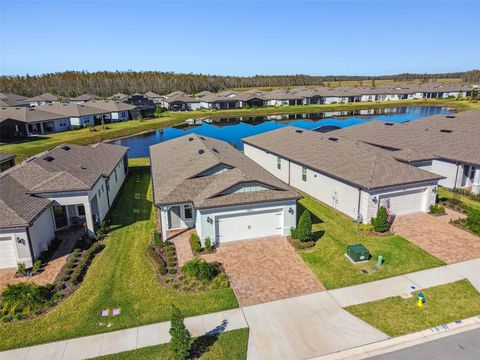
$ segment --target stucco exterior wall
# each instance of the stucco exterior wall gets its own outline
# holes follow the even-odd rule
[[[37,259],[43,251],[46,251],[52,240],[55,236],[55,229],[53,213],[51,206],[46,210],[41,215],[32,225],[29,230],[30,234],[30,238],[35,259]]]

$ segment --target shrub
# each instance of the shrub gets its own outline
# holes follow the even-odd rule
[[[195,258],[185,263],[186,264],[182,268],[182,272],[188,275],[196,278],[200,280],[212,280],[218,273],[218,269],[215,265],[208,263],[203,259],[199,258]]]
[[[476,210],[471,210],[468,215],[467,219],[466,220],[466,224],[471,231],[476,234],[480,234],[480,211]]]
[[[190,239],[192,250],[193,248],[194,253],[199,253],[201,250],[201,244],[199,236],[196,234],[192,234]]]
[[[96,254],[103,249],[103,245],[100,243],[94,243],[85,253],[78,263],[71,275],[70,281],[74,286],[81,282],[89,265]]]
[[[297,231],[295,227],[291,227],[290,232],[290,237],[293,239],[297,239]]]
[[[374,228],[372,224],[359,224],[358,227],[359,231],[365,232],[369,232],[373,231]]]
[[[300,217],[297,229],[296,230],[296,238],[303,242],[311,240],[312,236],[312,224],[310,212],[306,209],[305,209]]]
[[[32,269],[32,274],[35,274],[39,272],[41,268],[42,265],[42,261],[40,260],[38,260],[34,262]]]
[[[174,360],[184,360],[188,358],[190,353],[191,345],[191,336],[189,332],[184,323],[184,318],[182,314],[178,308],[174,307],[173,308],[171,319],[171,326],[169,331],[171,338],[169,345],[169,349]]]
[[[372,219],[372,223],[373,227],[376,232],[384,233],[390,229],[390,225],[388,221],[388,217],[386,208],[382,206],[378,208],[377,215],[376,217]]]
[[[155,230],[153,233],[153,241],[152,239],[153,245],[158,246],[162,246],[162,242],[160,234]]]
[[[444,214],[445,212],[445,208],[442,206],[435,204],[434,204],[430,206],[429,212],[432,214]]]
[[[206,252],[211,252],[212,250],[212,246],[210,237],[206,237],[205,240],[205,249],[208,251]]]
[[[27,274],[26,266],[25,263],[19,263],[17,264],[18,270],[17,268],[18,273],[24,276],[28,275]]]
[[[37,286],[38,285],[21,282],[13,285],[8,285],[6,289],[3,292],[1,298],[2,310],[3,314],[23,314],[27,317],[30,313],[39,309],[49,300],[50,294],[49,288]]]

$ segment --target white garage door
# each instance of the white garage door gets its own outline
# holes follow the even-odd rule
[[[386,196],[382,196],[381,199],[389,199],[390,206],[390,210],[393,214],[398,215],[402,215],[417,212],[423,211],[424,207],[424,190],[416,191],[415,192],[403,193],[396,195]]]
[[[282,209],[273,209],[271,210],[259,211],[235,214],[224,216],[220,216],[216,218],[216,241],[222,243],[238,240],[263,237],[273,235],[280,235],[283,233],[282,228]]]
[[[0,268],[6,268],[17,267],[16,254],[14,247],[14,244],[11,237],[7,236],[8,237],[2,236],[4,237],[0,237]]]

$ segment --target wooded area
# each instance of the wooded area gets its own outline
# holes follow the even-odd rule
[[[250,77],[206,75],[200,74],[186,74],[150,71],[140,72],[129,71],[121,72],[87,72],[71,71],[38,75],[14,76],[0,76],[0,91],[6,93],[14,93],[30,97],[46,92],[52,93],[69,97],[77,96],[86,92],[90,92],[105,97],[118,92],[129,94],[137,92],[142,93],[150,91],[160,94],[166,94],[176,90],[180,90],[189,93],[197,93],[204,90],[215,92],[226,89],[237,88],[262,87],[307,86],[328,86],[333,82],[354,81],[359,81],[361,85],[371,85],[373,80],[411,81],[416,80],[423,82],[433,81],[437,79],[461,79],[466,82],[480,82],[480,69],[466,72],[435,74],[406,74],[378,76],[323,76],[293,75],[264,76],[258,75]]]

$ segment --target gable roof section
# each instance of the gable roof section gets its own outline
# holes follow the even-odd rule
[[[70,100],[75,101],[83,101],[96,100],[100,99],[97,95],[89,93],[85,93],[83,94],[78,96],[70,99]]]
[[[155,205],[159,206],[179,203],[192,202],[196,208],[207,208],[286,199],[293,199],[299,197],[290,188],[244,155],[225,142],[195,134],[191,134],[162,143],[154,145],[150,147]],[[225,191],[238,184],[248,182],[259,182],[272,189],[256,192],[220,195]],[[227,165],[230,169],[219,174],[204,176],[198,176],[206,171],[220,165]]]
[[[451,115],[437,115],[401,124],[387,124],[383,121],[375,121],[334,131],[328,134],[336,136],[342,136],[379,146],[395,148],[401,150],[393,155],[398,159],[409,162],[436,159],[442,159],[469,164],[480,165],[480,110],[472,110]]]
[[[347,138],[332,137],[330,133],[324,134],[288,126],[284,128],[251,137],[241,140],[245,143],[285,158],[343,182],[368,190],[422,182],[434,181],[442,178],[442,177],[414,167],[396,160],[391,156],[391,152]]]
[[[19,226],[28,226],[44,209],[50,205],[51,201],[39,195],[55,192],[89,191],[101,176],[108,176],[126,153],[127,148],[115,145],[101,143],[90,146],[84,146],[69,144],[65,144],[11,168],[2,173],[0,177],[0,228]],[[54,159],[51,161],[46,161],[47,156]]]

